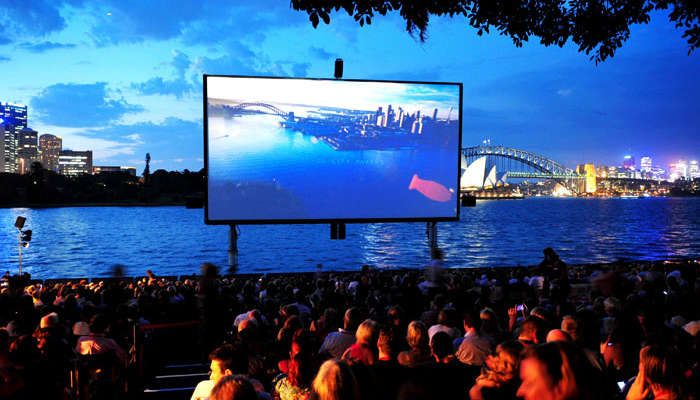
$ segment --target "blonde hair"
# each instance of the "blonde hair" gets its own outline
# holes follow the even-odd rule
[[[356,340],[357,344],[362,345],[369,347],[373,347],[376,346],[378,337],[378,324],[374,321],[370,319],[367,319],[358,326],[356,333]]]
[[[408,326],[406,339],[409,346],[413,348],[418,347],[422,347],[429,346],[429,336],[425,325],[422,321],[414,320]]]
[[[359,400],[359,395],[358,384],[352,372],[349,367],[345,362],[333,359],[330,359],[322,364],[312,384],[312,398],[319,400]]]

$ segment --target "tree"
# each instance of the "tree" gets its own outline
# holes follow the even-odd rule
[[[631,24],[649,23],[651,11],[670,9],[669,19],[678,28],[684,29],[684,35],[689,45],[688,55],[700,45],[700,1],[694,0],[448,0],[425,0],[421,1],[403,0],[291,0],[292,9],[306,12],[313,26],[317,27],[321,19],[329,25],[331,12],[343,9],[361,25],[370,24],[376,14],[384,15],[397,10],[406,22],[406,29],[411,35],[417,31],[421,42],[426,39],[430,16],[463,16],[479,35],[495,30],[502,35],[510,37],[518,48],[532,36],[538,37],[544,46],[556,45],[560,47],[570,40],[577,45],[580,52],[584,52],[597,63],[613,56],[615,52],[629,37]]]

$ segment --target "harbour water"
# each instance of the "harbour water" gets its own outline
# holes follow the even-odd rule
[[[469,267],[531,265],[540,262],[543,248],[552,246],[568,264],[610,262],[620,259],[656,260],[674,258],[700,258],[700,198],[593,199],[577,198],[530,198],[523,200],[478,201],[476,207],[462,208],[460,222],[438,223],[438,245],[445,251],[447,267]],[[182,207],[74,207],[45,209],[0,209],[0,269],[16,273],[18,266],[18,235],[14,222],[17,216],[27,217],[26,229],[33,229],[31,245],[23,251],[23,269],[37,278],[88,277],[108,276],[113,265],[122,264],[127,275],[143,275],[148,268],[160,275],[176,275],[197,273],[202,262],[212,262],[225,268],[228,263],[228,226],[205,226],[203,210],[189,210]],[[329,225],[292,225],[240,226],[239,272],[294,272],[315,270],[318,263],[326,270],[355,270],[365,263],[379,268],[422,267],[429,261],[429,252],[425,223],[394,223],[390,224],[348,224],[346,240],[329,240]]]

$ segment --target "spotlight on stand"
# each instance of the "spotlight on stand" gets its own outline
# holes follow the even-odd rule
[[[14,225],[17,229],[22,229],[23,225],[24,226],[26,219],[25,217],[19,216],[19,218],[18,216]]]

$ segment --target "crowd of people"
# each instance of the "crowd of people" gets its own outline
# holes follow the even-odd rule
[[[212,399],[349,400],[398,399],[698,399],[698,343],[700,339],[700,265],[697,261],[621,263],[595,266],[567,266],[552,249],[545,249],[543,263],[533,267],[473,269],[385,270],[364,266],[356,272],[322,272],[303,274],[233,275],[221,276],[213,265],[203,265],[201,275],[187,279],[162,279],[150,272],[145,278],[36,283],[17,276],[4,276],[0,305],[0,367],[0,398],[70,399],[71,377],[66,373],[77,359],[102,356],[127,380],[135,374],[134,326],[196,320],[200,331],[186,342],[197,345],[210,367],[210,378],[199,383],[191,394],[192,400]],[[133,397],[134,384],[95,394],[106,398]]]

